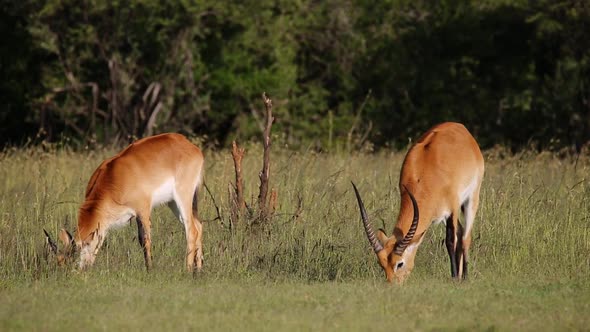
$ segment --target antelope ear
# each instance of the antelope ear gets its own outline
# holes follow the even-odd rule
[[[63,245],[68,246],[68,245],[72,245],[74,241],[72,235],[66,230],[62,228],[60,231],[59,236],[60,239]]]
[[[98,230],[96,230],[87,235],[85,239],[83,239],[82,244],[92,242],[97,234],[98,232]]]
[[[46,242],[51,251],[55,254],[57,254],[57,245],[53,240],[49,234],[45,229],[43,229],[46,238]]]
[[[67,230],[62,228],[60,231],[59,236],[60,240],[63,244],[65,249],[63,251],[67,254],[71,254],[74,250],[76,246],[75,247],[75,242],[73,236]]]
[[[377,237],[381,244],[384,245],[389,239],[384,230],[380,228],[377,232]]]
[[[383,229],[379,229],[377,233],[377,236],[379,240],[382,244],[384,248],[386,255],[389,255],[393,250],[395,248],[396,238],[392,236],[393,237],[388,237]]]

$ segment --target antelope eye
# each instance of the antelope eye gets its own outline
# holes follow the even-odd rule
[[[396,269],[399,269],[403,267],[404,263],[405,262],[399,262],[398,264],[397,262]]]

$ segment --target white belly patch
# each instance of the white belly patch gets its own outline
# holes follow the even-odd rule
[[[445,212],[441,214],[441,215],[437,217],[432,220],[432,224],[438,225],[436,224],[445,223],[446,225],[446,221],[449,217],[451,215],[450,211],[445,211]]]
[[[169,178],[152,193],[152,198],[151,207],[152,207],[169,202],[173,200],[175,196],[175,182],[173,178]]]
[[[459,197],[460,199],[460,204],[462,204],[472,196],[479,182],[477,176],[476,175],[471,181],[467,187],[461,192]]]
[[[129,224],[130,219],[136,216],[136,215],[133,210],[129,209],[128,210],[118,216],[119,217],[109,224],[109,229],[115,229],[120,228]]]

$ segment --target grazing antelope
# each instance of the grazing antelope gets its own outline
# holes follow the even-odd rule
[[[65,245],[65,251],[58,253],[57,246],[45,231],[48,244],[61,263],[76,250],[80,251],[79,267],[83,269],[92,265],[109,229],[119,225],[124,225],[134,216],[137,222],[139,243],[143,248],[146,267],[149,271],[152,265],[151,254],[150,215],[153,206],[166,203],[185,227],[187,246],[186,266],[189,271],[193,270],[195,263],[198,270],[202,268],[202,226],[197,217],[197,192],[202,179],[204,160],[201,150],[180,134],[168,133],[137,140],[115,156],[102,162],[92,175],[86,189],[85,200],[79,210],[78,227],[74,237],[62,229],[59,238]]]
[[[368,239],[390,283],[394,278],[401,284],[413,269],[415,255],[426,231],[432,223],[446,222],[446,245],[451,265],[451,274],[453,278],[467,278],[468,254],[471,242],[471,232],[475,215],[478,208],[480,188],[484,173],[484,160],[477,143],[471,134],[462,124],[449,122],[437,125],[426,132],[408,152],[403,163],[399,184],[401,199],[399,215],[392,236],[388,237],[381,228],[376,236],[368,219],[363,202],[355,185],[353,185],[363,223]],[[461,210],[464,214],[465,229],[458,221]]]

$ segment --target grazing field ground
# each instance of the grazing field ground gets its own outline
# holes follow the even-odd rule
[[[90,330],[125,329],[160,330],[164,328],[216,330],[588,330],[590,322],[590,158],[531,153],[508,155],[499,150],[486,152],[486,174],[482,188],[480,208],[474,229],[469,281],[451,282],[442,226],[432,226],[418,252],[414,272],[403,286],[387,284],[363,233],[350,180],[358,185],[374,225],[391,231],[399,206],[398,176],[404,153],[350,154],[318,154],[311,152],[275,152],[272,158],[271,185],[279,194],[275,217],[267,224],[234,223],[230,229],[228,187],[233,181],[233,164],[229,151],[206,152],[206,183],[212,195],[201,189],[199,216],[204,221],[205,271],[195,276],[184,272],[185,238],[183,228],[167,208],[156,208],[152,222],[154,270],[145,273],[142,253],[137,241],[135,221],[128,227],[111,231],[93,269],[84,272],[58,267],[45,254],[43,228],[55,235],[61,227],[75,230],[77,213],[88,178],[101,161],[115,151],[72,152],[66,149],[5,150],[0,156],[0,330]],[[246,198],[254,206],[261,164],[261,148],[249,146],[244,161]]]

